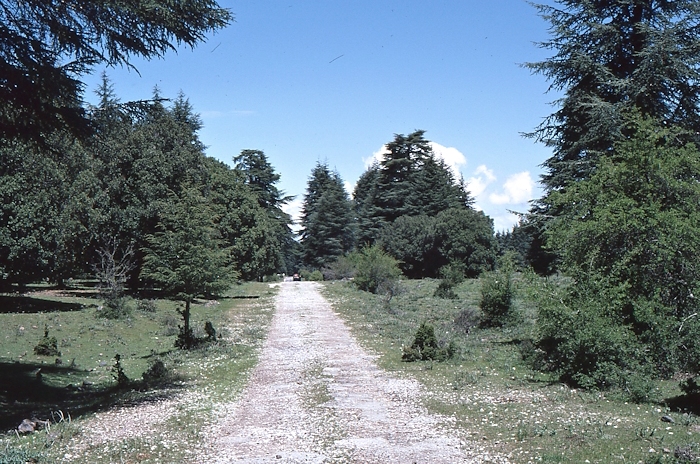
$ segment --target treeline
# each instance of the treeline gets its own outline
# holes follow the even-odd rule
[[[0,284],[5,287],[44,280],[60,284],[70,277],[92,276],[107,251],[116,262],[128,254],[131,260],[126,283],[134,289],[158,282],[163,285],[161,270],[144,271],[146,255],[158,237],[194,216],[183,214],[188,208],[197,210],[200,223],[187,225],[192,230],[200,228],[216,240],[217,248],[225,250],[225,269],[244,279],[257,279],[276,272],[286,272],[294,244],[290,218],[281,208],[288,199],[276,187],[279,177],[262,151],[246,150],[234,157],[234,168],[207,156],[198,135],[202,123],[183,94],[171,101],[163,98],[156,89],[151,99],[138,102],[121,103],[105,75],[98,91],[99,104],[85,108],[90,127],[89,136],[78,140],[68,132],[57,130],[32,141],[17,139],[0,146]],[[202,252],[206,255],[214,251],[205,247]]]
[[[407,135],[397,134],[393,141],[386,144],[386,152],[382,159],[368,168],[358,181],[351,200],[338,173],[331,170],[326,163],[317,163],[311,174],[304,199],[301,222],[302,229],[301,236],[302,264],[310,269],[321,270],[331,265],[340,257],[354,249],[377,246],[396,259],[403,274],[409,278],[437,277],[448,268],[465,276],[476,277],[483,271],[493,269],[497,253],[497,244],[494,237],[492,220],[472,207],[473,201],[462,178],[457,179],[444,161],[436,157],[421,130]]]

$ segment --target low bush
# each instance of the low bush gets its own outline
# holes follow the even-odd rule
[[[454,321],[454,323],[459,330],[467,334],[475,327],[479,326],[481,319],[481,315],[479,311],[475,308],[467,307],[459,312]]]
[[[136,303],[136,310],[147,313],[155,313],[157,309],[156,305],[156,301],[152,299],[139,299]]]
[[[356,263],[351,257],[345,256],[341,256],[335,261],[322,269],[323,279],[327,281],[336,280],[342,280],[354,278],[356,271]]]
[[[114,358],[114,363],[111,370],[112,376],[116,383],[119,388],[124,388],[130,385],[130,381],[128,377],[127,377],[121,364],[121,356],[117,353]]]
[[[157,359],[151,362],[147,370],[142,374],[142,378],[147,387],[151,387],[159,385],[169,380],[171,376],[171,373],[162,360]]]
[[[127,317],[131,314],[132,308],[129,300],[127,297],[119,296],[120,297],[109,298],[105,299],[101,310],[96,314],[107,319],[123,319]]]
[[[357,264],[357,271],[353,283],[361,290],[373,293],[384,293],[395,288],[395,284],[401,274],[397,260],[390,256],[379,247],[375,245],[374,246],[366,247],[356,254],[354,258]]]
[[[455,349],[454,345],[451,341],[447,346],[443,347],[439,346],[432,324],[422,323],[415,335],[415,339],[410,347],[403,347],[402,360],[407,362],[431,360],[436,361],[443,361],[450,358],[454,355]]]
[[[512,278],[510,274],[502,271],[486,273],[482,278],[480,307],[483,313],[482,324],[488,327],[502,327],[508,324],[514,320],[513,307],[513,297]]]
[[[48,326],[45,326],[44,336],[34,348],[34,352],[36,355],[47,356],[60,356],[61,354],[58,349],[58,343],[56,337],[49,336]]]
[[[435,291],[433,296],[438,298],[449,299],[457,299],[457,295],[454,290],[454,283],[448,280],[442,280],[439,284]]]

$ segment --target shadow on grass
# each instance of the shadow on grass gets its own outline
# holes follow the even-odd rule
[[[140,404],[165,398],[173,394],[178,384],[173,382],[160,384],[157,395],[139,392],[145,385],[135,382],[127,388],[120,388],[115,385],[106,388],[67,383],[66,379],[70,379],[69,374],[78,382],[87,372],[76,368],[33,363],[0,362],[0,431],[8,431],[16,428],[22,420],[36,418],[45,420],[51,418],[51,412],[61,411],[75,418],[85,414],[106,410],[116,406]],[[36,373],[40,367],[41,376]]]
[[[78,311],[82,309],[83,305],[76,303],[70,303],[46,300],[27,296],[0,296],[0,313],[39,313],[62,312]]]
[[[683,413],[690,413],[700,416],[700,393],[693,393],[691,394],[682,395],[670,398],[665,401],[671,410]]]

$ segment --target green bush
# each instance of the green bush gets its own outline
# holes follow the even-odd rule
[[[483,313],[482,324],[488,327],[502,327],[514,321],[515,317],[513,313],[513,287],[511,273],[500,271],[487,273],[481,277],[481,296],[480,307]]]
[[[449,299],[457,299],[457,295],[454,290],[454,284],[452,281],[444,279],[439,284],[435,291],[433,296],[438,298]]]
[[[414,341],[410,347],[403,347],[402,360],[409,362],[430,360],[437,361],[443,361],[450,358],[454,355],[455,348],[452,342],[445,347],[440,347],[436,338],[434,331],[434,327],[424,322],[421,325],[416,333]]]
[[[617,306],[624,304],[624,291],[606,291],[599,287],[587,289],[584,293],[570,295],[566,298],[557,299],[541,305],[538,312],[538,328],[540,336],[536,346],[542,351],[547,367],[559,375],[562,381],[576,387],[603,389],[617,388],[623,390],[629,387],[630,382],[635,383],[637,376],[653,376],[645,347],[641,344],[632,327],[621,320]],[[646,387],[641,386],[640,393]]]
[[[143,380],[146,385],[150,387],[158,385],[163,383],[169,380],[171,376],[169,369],[167,368],[162,360],[156,359],[150,363],[149,367],[142,375]]]
[[[306,279],[310,281],[322,281],[324,280],[323,275],[320,270],[315,270],[309,274],[308,275]]]
[[[58,345],[56,337],[49,337],[49,333],[48,326],[45,326],[44,336],[34,348],[34,352],[36,355],[47,356],[60,356],[61,354],[58,349]]]
[[[129,299],[127,297],[119,296],[120,297],[106,298],[104,301],[103,307],[98,313],[98,315],[107,319],[123,319],[127,317],[131,314],[132,310]]]
[[[156,302],[154,299],[139,299],[136,303],[136,309],[141,312],[151,313],[155,313],[157,309]]]
[[[373,293],[380,293],[391,289],[395,289],[395,284],[401,274],[397,260],[386,253],[379,247],[375,245],[374,246],[366,247],[356,254],[354,258],[357,263],[357,271],[353,283],[361,290]]]
[[[350,256],[342,256],[321,270],[325,281],[350,279],[354,277],[356,272],[356,263]]]
[[[465,264],[460,262],[452,262],[440,268],[440,275],[442,279],[453,284],[455,286],[460,284],[465,281],[465,275],[467,271]]]
[[[121,364],[121,356],[117,353],[114,358],[114,363],[111,370],[113,379],[115,380],[119,388],[124,388],[128,386],[130,382],[124,371],[123,367]]]
[[[481,317],[479,313],[475,308],[467,307],[459,312],[454,321],[454,324],[462,331],[467,334],[471,331],[471,329],[479,325],[480,323]]]

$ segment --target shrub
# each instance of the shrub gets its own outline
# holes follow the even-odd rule
[[[169,313],[164,315],[161,321],[161,325],[163,326],[162,335],[167,336],[173,336],[179,334],[179,318],[172,314]]]
[[[449,299],[457,299],[457,295],[454,291],[454,283],[449,280],[442,280],[439,284],[435,291],[433,296],[438,298]]]
[[[483,325],[491,327],[501,327],[506,325],[514,319],[512,300],[513,296],[512,279],[510,273],[499,271],[488,273],[482,277],[481,286],[481,298],[480,307],[483,313]]]
[[[314,270],[313,272],[309,273],[306,279],[306,280],[313,281],[323,281],[324,279],[323,274],[318,270]]]
[[[440,275],[444,281],[449,282],[455,286],[461,284],[465,279],[465,275],[467,271],[464,263],[456,262],[452,262],[447,265],[443,266],[440,270]]]
[[[49,337],[49,333],[48,326],[45,326],[44,336],[34,348],[34,352],[36,355],[47,356],[60,356],[56,337]]]
[[[537,345],[543,352],[544,359],[551,370],[558,373],[562,381],[578,387],[604,389],[617,388],[626,389],[630,381],[634,382],[634,376],[645,375],[652,377],[651,366],[647,361],[648,354],[631,327],[621,321],[616,308],[624,302],[624,292],[605,291],[600,288],[589,288],[585,293],[571,295],[567,298],[555,300],[540,306],[538,313],[538,328],[540,335]]]
[[[139,299],[136,304],[136,309],[139,311],[149,313],[155,313],[157,308],[155,300],[151,299]]]
[[[123,367],[121,364],[121,356],[117,353],[114,358],[114,364],[111,370],[113,379],[115,380],[119,388],[123,388],[128,386],[130,382],[124,371]]]
[[[213,326],[212,322],[208,321],[205,322],[204,331],[207,336],[207,340],[211,341],[216,339],[216,331],[214,327]]]
[[[455,348],[452,342],[446,347],[440,347],[435,335],[433,326],[423,322],[416,333],[414,341],[410,347],[403,347],[402,360],[409,362],[425,360],[443,361],[450,358],[454,355]]]
[[[357,271],[353,282],[360,290],[376,293],[385,292],[395,288],[395,284],[401,274],[399,269],[397,260],[386,253],[379,247],[375,245],[374,246],[366,247],[356,254],[355,258],[357,263]]]
[[[471,331],[471,329],[479,325],[481,318],[479,311],[474,308],[469,307],[460,311],[456,317],[454,321],[455,325],[462,331],[467,334]]]
[[[98,315],[107,319],[122,319],[128,317],[131,313],[132,308],[127,297],[119,296],[120,297],[105,298],[102,310],[98,312]]]
[[[333,280],[341,280],[353,278],[356,272],[356,264],[353,259],[347,256],[342,256],[321,270],[324,280],[328,281]]]
[[[163,361],[158,358],[150,363],[149,367],[142,375],[144,383],[148,386],[158,385],[170,379],[171,375],[169,369],[165,365]]]
[[[700,377],[695,378],[690,378],[680,383],[680,388],[684,393],[686,395],[700,395],[700,382],[699,384]]]

